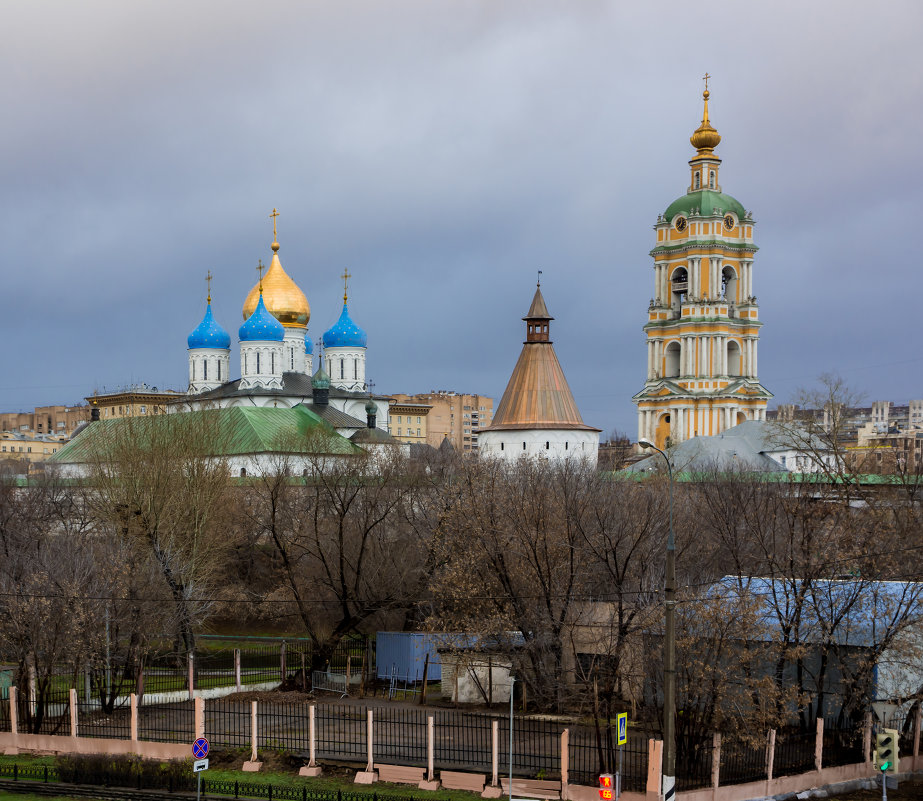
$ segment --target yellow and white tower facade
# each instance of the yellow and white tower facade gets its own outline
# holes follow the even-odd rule
[[[713,152],[722,139],[709,120],[707,79],[702,122],[690,139],[697,152],[690,161],[690,181],[686,194],[671,203],[654,224],[656,243],[650,254],[654,260],[654,290],[645,327],[647,338],[647,378],[643,389],[633,398],[638,407],[638,438],[648,438],[662,448],[696,436],[715,435],[746,420],[763,420],[770,393],[759,383],[757,351],[760,326],[753,280],[754,256],[757,250],[753,240],[754,219],[738,200],[724,193],[719,182],[720,158]]]

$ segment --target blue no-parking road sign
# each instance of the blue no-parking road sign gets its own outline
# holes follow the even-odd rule
[[[197,738],[192,745],[192,752],[194,757],[198,760],[204,759],[209,754],[209,744],[207,738]]]

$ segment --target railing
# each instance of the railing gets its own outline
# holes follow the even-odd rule
[[[78,736],[85,737],[115,739],[131,739],[131,715],[130,708],[126,705],[119,706],[110,713],[101,710],[98,705],[81,702],[77,704],[78,712]]]
[[[195,738],[195,717],[193,701],[184,701],[139,708],[138,739],[160,742],[181,743],[191,743]]]
[[[776,737],[773,773],[778,776],[799,774],[815,769],[816,732],[779,732]]]
[[[616,745],[611,751],[603,744],[603,754],[606,764],[601,764],[595,729],[581,727],[570,730],[569,756],[570,760],[569,781],[576,784],[595,785],[600,774],[607,772],[615,773],[619,763],[619,750]],[[646,736],[629,731],[628,741],[622,748],[622,774],[621,786],[624,791],[645,792],[648,763],[648,745]],[[603,739],[605,744],[605,733]]]

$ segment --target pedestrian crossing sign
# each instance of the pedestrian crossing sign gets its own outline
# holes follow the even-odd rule
[[[619,713],[617,716],[617,744],[620,746],[626,744],[627,740],[627,713]]]

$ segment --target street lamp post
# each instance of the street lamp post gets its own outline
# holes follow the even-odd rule
[[[638,441],[640,446],[656,450],[664,459],[667,465],[669,480],[669,524],[666,557],[665,594],[664,688],[664,742],[662,776],[662,793],[664,801],[673,801],[675,796],[676,758],[675,725],[676,700],[675,693],[675,589],[676,585],[675,572],[675,543],[673,525],[673,477],[671,461],[665,452],[648,439],[643,438]]]

